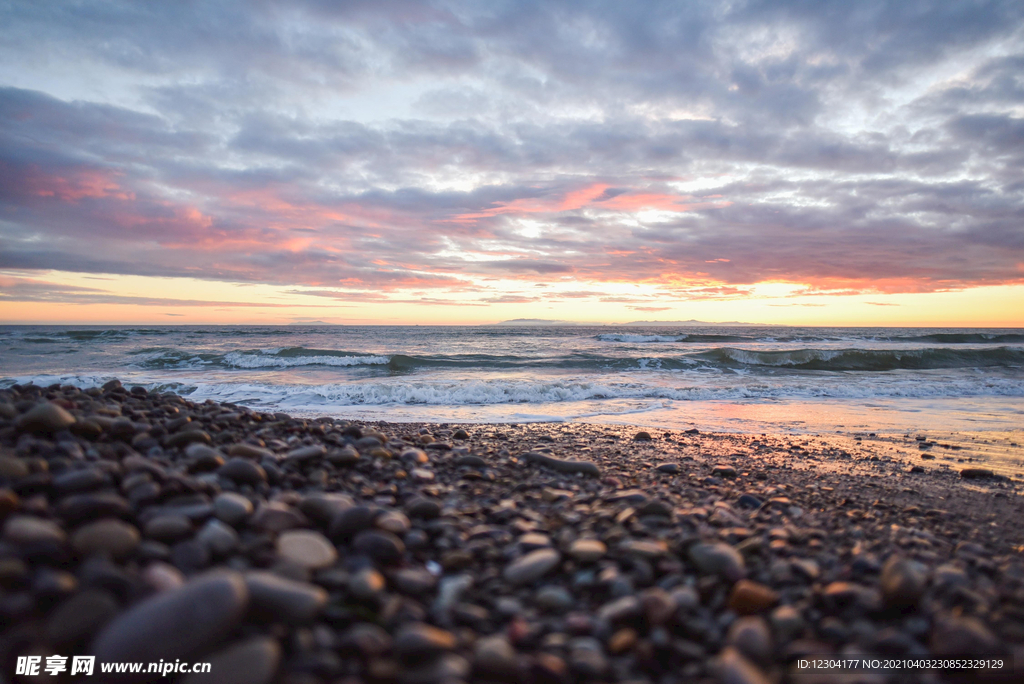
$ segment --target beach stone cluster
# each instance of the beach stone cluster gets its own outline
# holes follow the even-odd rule
[[[748,438],[572,425],[415,425],[298,418],[121,385],[116,379],[98,388],[16,386],[0,391],[0,668],[9,682],[19,655],[95,655],[100,662],[210,661],[210,675],[182,675],[177,681],[259,684],[454,684],[473,681],[549,684],[588,682],[721,682],[751,684],[784,681],[806,655],[998,657],[1024,664],[1024,563],[1019,482],[994,479],[989,490],[963,484],[990,481],[975,473],[911,472],[887,457]],[[1006,670],[983,681],[1020,681],[1021,671]],[[117,682],[171,680],[146,674]],[[1002,528],[989,515],[1016,520]],[[812,458],[814,469],[790,466]]]

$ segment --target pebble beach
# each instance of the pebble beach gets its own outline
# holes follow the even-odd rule
[[[483,681],[549,684],[588,682],[680,683],[1021,681],[1024,676],[1024,481],[964,460],[928,458],[944,447],[921,434],[904,437],[729,434],[586,424],[432,424],[293,417],[210,400],[201,403],[112,381],[100,387],[15,385],[0,391],[0,682],[107,681],[100,672],[88,677],[14,675],[19,656],[95,655],[97,662],[211,662],[210,674],[117,676],[108,681],[167,681],[254,684],[452,684]],[[809,672],[799,662],[814,657],[1003,659],[1005,667],[976,670]]]

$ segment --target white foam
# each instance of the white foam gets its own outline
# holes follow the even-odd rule
[[[645,343],[654,342],[679,342],[687,339],[688,335],[677,335],[673,336],[659,335],[628,334],[622,333],[604,333],[597,336],[598,340],[609,342]]]
[[[224,364],[232,367],[249,369],[264,368],[284,368],[313,365],[337,366],[342,367],[364,365],[385,365],[389,363],[391,357],[383,356],[343,356],[325,355],[284,357],[274,355],[276,351],[262,350],[256,354],[241,352],[230,352],[224,356]]]

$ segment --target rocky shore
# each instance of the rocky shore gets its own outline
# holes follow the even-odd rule
[[[327,418],[309,420],[123,387],[116,380],[100,388],[15,386],[0,392],[0,682],[104,681],[101,662],[210,661],[210,675],[180,675],[176,681],[251,684],[451,684],[474,681],[555,684],[578,682],[804,682],[1021,681],[1024,677],[1024,510],[1020,482],[969,463],[943,468],[884,439],[701,434],[591,425],[436,425],[363,423]],[[803,673],[800,658],[828,656],[1003,658],[1011,665],[998,671]],[[96,655],[98,671],[89,677],[14,675],[18,656]],[[173,677],[143,676],[108,681],[175,681]]]

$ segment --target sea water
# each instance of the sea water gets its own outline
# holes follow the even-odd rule
[[[0,388],[16,383],[96,385],[116,377],[128,384],[177,393],[193,401],[218,400],[265,411],[389,421],[474,422],[582,421],[735,432],[800,432],[869,431],[889,433],[927,431],[1016,434],[1024,425],[1024,330],[754,327],[414,326],[1,326],[0,331]]]

